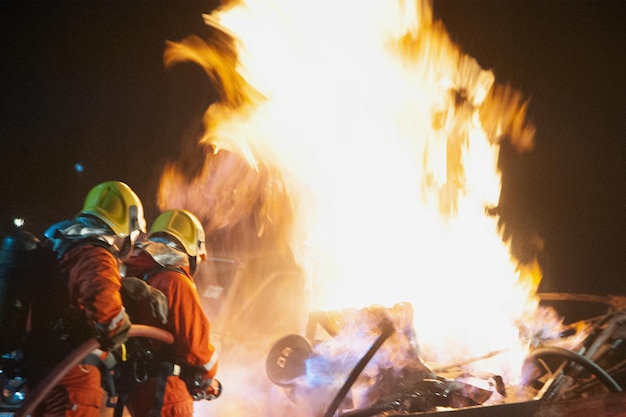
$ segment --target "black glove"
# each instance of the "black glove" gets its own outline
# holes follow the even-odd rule
[[[113,329],[109,329],[110,326],[100,325],[102,324],[96,324],[97,335],[97,339],[100,343],[100,348],[105,351],[112,351],[116,349],[128,339],[128,334],[131,327],[131,322],[129,316],[124,312],[122,318]]]
[[[222,391],[222,386],[220,382],[214,378],[209,379],[204,379],[197,381],[193,388],[189,390],[190,393],[194,401],[205,400],[212,400],[217,398],[221,395]]]

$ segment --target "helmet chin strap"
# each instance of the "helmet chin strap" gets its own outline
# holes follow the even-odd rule
[[[132,236],[128,236],[124,238],[118,238],[118,240],[121,240],[121,245],[117,245],[119,246],[119,258],[122,259],[126,258],[127,256],[130,252],[133,246],[133,239],[130,237]]]
[[[197,266],[197,261],[196,256],[189,256],[189,265],[190,275],[193,277],[194,274]]]
[[[124,238],[118,238],[118,239],[123,239],[121,243],[119,252],[119,258],[123,259],[131,252],[133,248],[135,243],[141,232],[138,230],[131,230],[128,236]]]

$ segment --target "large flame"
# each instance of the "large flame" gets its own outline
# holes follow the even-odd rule
[[[526,103],[515,89],[497,83],[492,72],[484,69],[450,40],[442,24],[434,20],[430,1],[334,1],[259,0],[240,1],[205,17],[214,34],[209,40],[196,37],[169,43],[164,57],[167,67],[189,60],[205,69],[221,95],[207,110],[200,148],[206,152],[203,169],[190,177],[179,163],[170,165],[163,174],[160,196],[161,208],[184,207],[196,212],[205,224],[210,245],[216,257],[226,254],[242,264],[262,265],[263,277],[257,268],[244,267],[221,314],[214,315],[216,337],[233,342],[228,347],[259,344],[261,356],[269,346],[258,341],[261,332],[271,339],[285,329],[275,324],[286,320],[297,331],[303,315],[295,312],[287,319],[264,315],[261,311],[296,293],[265,291],[267,281],[284,271],[290,257],[305,278],[299,301],[285,306],[311,311],[411,302],[414,310],[413,323],[425,361],[449,364],[501,350],[500,361],[479,365],[515,381],[539,307],[535,294],[542,273],[536,264],[520,265],[501,236],[496,213],[501,187],[498,159],[500,141],[507,137],[521,150],[531,149],[535,130],[526,120]]]

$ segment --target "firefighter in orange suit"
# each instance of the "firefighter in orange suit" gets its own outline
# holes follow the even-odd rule
[[[202,225],[195,215],[188,211],[179,209],[162,212],[154,222],[145,240],[137,244],[134,252],[125,262],[125,279],[139,279],[162,292],[167,300],[167,317],[159,324],[150,308],[131,312],[132,322],[157,326],[173,334],[174,340],[172,345],[153,346],[149,349],[152,359],[150,364],[138,367],[146,370],[147,381],[131,387],[124,402],[132,417],[139,417],[159,415],[165,417],[193,416],[193,401],[202,399],[211,400],[221,395],[221,384],[214,378],[217,370],[217,353],[210,341],[210,323],[202,308],[192,276],[200,263],[206,259],[205,234]]]
[[[100,348],[89,357],[102,359],[126,341],[131,323],[122,303],[120,291],[121,281],[119,261],[124,254],[129,252],[139,234],[147,230],[141,201],[132,189],[122,181],[108,181],[91,188],[85,199],[83,208],[74,218],[54,224],[45,231],[44,236],[57,254],[59,275],[65,283],[58,293],[49,295],[50,300],[45,304],[52,309],[33,310],[32,316],[34,356],[42,361],[33,368],[44,372],[53,366],[74,347],[92,337],[96,337],[100,342]],[[101,380],[100,363],[86,359],[67,373],[44,399],[35,412],[36,416],[99,416],[104,393]],[[51,307],[59,299],[65,303],[56,312]],[[39,379],[33,374],[33,383]]]

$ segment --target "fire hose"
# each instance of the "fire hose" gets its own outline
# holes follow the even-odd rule
[[[538,348],[532,351],[527,355],[526,360],[533,360],[550,356],[559,358],[574,362],[589,371],[611,391],[614,392],[623,392],[622,387],[602,368],[598,364],[586,357],[573,351],[567,349],[556,347],[546,347],[542,348]]]
[[[23,407],[16,412],[15,417],[30,417],[39,404],[56,384],[75,366],[89,354],[99,346],[99,342],[94,337],[83,343],[55,367],[37,386],[27,397]],[[172,335],[164,330],[155,327],[143,325],[132,325],[129,332],[128,337],[143,337],[155,339],[170,344],[175,340]]]
[[[355,367],[351,372],[348,378],[336,395],[324,414],[323,417],[332,417],[337,409],[360,374],[367,364],[385,341],[394,333],[395,329],[392,323],[389,319],[383,319],[379,325],[381,333],[363,357],[359,361]]]

